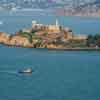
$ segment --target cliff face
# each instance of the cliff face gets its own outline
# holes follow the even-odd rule
[[[13,38],[9,41],[11,45],[21,46],[28,47],[26,46],[31,46],[31,45],[27,38],[19,36],[13,36]]]
[[[0,43],[2,43],[6,45],[17,46],[30,47],[32,47],[32,45],[27,38],[19,36],[14,35],[12,36],[6,33],[1,32],[0,35]]]
[[[9,41],[9,37],[9,36],[11,36],[6,33],[0,32],[0,43],[8,43]]]

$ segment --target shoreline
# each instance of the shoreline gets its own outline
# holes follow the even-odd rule
[[[84,48],[86,47],[82,48],[78,47],[72,48],[39,48],[41,47],[37,48],[31,47],[26,47],[13,45],[8,45],[0,43],[0,45],[7,47],[20,48],[25,48],[34,49],[43,50],[56,51],[100,51],[100,48],[94,48],[88,47]]]
[[[50,50],[63,51],[100,51],[100,48],[96,49],[98,48],[72,48],[60,49],[55,49],[51,48],[53,49],[47,49]]]

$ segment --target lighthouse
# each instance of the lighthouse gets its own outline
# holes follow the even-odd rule
[[[59,27],[59,23],[57,18],[56,21],[56,27]]]

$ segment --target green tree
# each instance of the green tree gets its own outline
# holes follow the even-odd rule
[[[95,40],[100,40],[100,35],[98,34],[97,33],[94,37]]]
[[[44,36],[47,36],[48,34],[48,32],[44,32]]]
[[[92,35],[88,35],[86,45],[89,46],[91,45],[89,44],[94,44],[94,36]]]
[[[19,29],[19,33],[22,33],[24,31],[20,30]]]
[[[37,32],[41,30],[36,29],[32,29],[32,34],[36,33]]]

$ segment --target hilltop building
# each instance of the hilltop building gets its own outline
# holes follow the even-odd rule
[[[56,23],[53,25],[47,25],[39,24],[35,21],[32,21],[32,28],[35,29],[47,31],[49,33],[60,33],[60,26],[58,20],[56,18]]]
[[[57,36],[63,37],[62,38],[63,41],[74,40],[84,40],[88,37],[85,35],[78,34],[80,35],[73,34],[73,32],[70,28],[66,27],[65,28],[61,27],[58,20],[56,18],[55,24],[51,25],[38,24],[37,21],[33,20],[35,21],[32,21],[32,28],[33,30],[37,30],[39,31],[34,34],[38,35],[42,35],[46,32],[47,32],[49,37],[49,35],[53,37],[52,38],[56,37]]]

